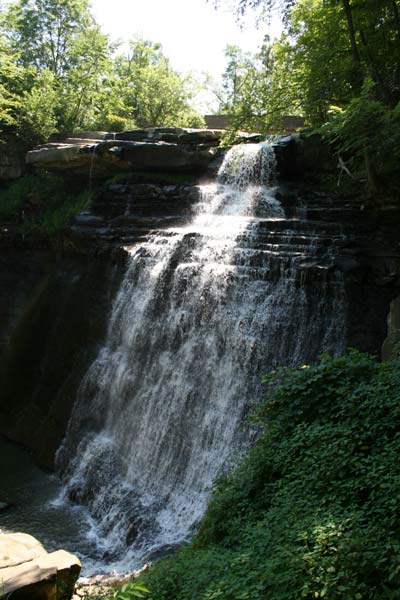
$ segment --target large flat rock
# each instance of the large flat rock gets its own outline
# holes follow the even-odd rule
[[[162,141],[177,144],[206,144],[219,143],[223,132],[221,130],[182,128],[165,128],[159,127],[157,128],[152,128],[126,131],[115,134],[115,139],[119,140],[134,141]]]
[[[2,534],[0,536],[0,597],[12,600],[69,600],[72,596],[75,584],[80,572],[81,564],[78,558],[63,550],[47,553],[43,546],[36,539],[29,535],[21,533]]]
[[[26,158],[26,163],[45,170],[64,173],[68,175],[85,175],[89,177],[109,177],[122,172],[148,171],[200,173],[205,171],[216,154],[221,133],[210,130],[202,130],[162,128],[147,130],[137,130],[114,134],[101,134],[102,138],[89,137],[90,131],[75,137],[68,137],[60,141],[51,141],[28,152]]]
[[[0,534],[0,569],[16,566],[22,563],[33,560],[46,553],[46,551],[40,542],[30,535],[22,533],[11,533],[9,534]]]

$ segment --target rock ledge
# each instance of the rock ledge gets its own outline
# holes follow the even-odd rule
[[[0,534],[0,597],[12,600],[69,600],[72,596],[77,578],[81,569],[81,564],[78,558],[63,550],[47,553],[41,543],[30,535],[21,533]]]
[[[126,131],[122,133],[86,132],[79,134],[71,134],[71,137],[53,136],[48,143],[37,147],[27,153],[26,163],[45,170],[62,173],[71,176],[85,176],[91,178],[105,178],[120,173],[136,171],[149,171],[203,173],[218,153],[218,148],[221,132],[210,130],[202,130],[171,128],[152,128],[154,129]]]

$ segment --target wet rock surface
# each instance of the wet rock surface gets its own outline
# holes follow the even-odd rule
[[[78,386],[104,335],[111,298],[124,268],[123,257],[85,256],[81,248],[80,253],[54,248],[48,243],[47,248],[36,247],[34,239],[22,240],[16,237],[14,249],[9,238],[6,247],[1,247],[0,270],[0,379],[2,383],[0,391],[0,434],[34,450],[41,464],[52,468],[54,455],[64,434]]]
[[[0,229],[0,379],[0,432],[34,450],[44,464],[51,467],[55,451],[64,434],[80,381],[104,337],[108,311],[125,267],[126,247],[142,242],[160,230],[172,228],[188,220],[200,196],[199,184],[217,170],[220,160],[218,147],[220,132],[160,128],[116,134],[114,140],[105,132],[84,132],[79,140],[60,137],[29,155],[38,163],[54,149],[65,173],[89,176],[90,170],[99,167],[97,174],[110,173],[102,169],[102,151],[118,176],[97,188],[90,210],[75,217],[70,227],[56,245],[42,236],[23,236],[8,226]],[[254,277],[273,282],[296,260],[296,285],[317,296],[326,279],[336,273],[344,277],[348,305],[346,345],[378,354],[387,331],[387,319],[391,302],[400,294],[400,244],[398,238],[400,211],[393,207],[378,213],[366,208],[362,192],[346,197],[322,190],[304,181],[304,172],[318,172],[320,155],[323,172],[335,172],[335,161],[320,149],[319,141],[310,147],[296,136],[280,140],[276,147],[279,174],[276,195],[285,212],[281,219],[260,218],[256,236],[252,242]],[[180,168],[159,170],[142,166],[137,171],[121,173],[122,158],[146,146],[150,154],[154,144],[164,149],[175,144],[175,157],[207,152],[207,167],[201,176]],[[94,149],[99,141],[103,145],[99,155]]]
[[[78,248],[89,243],[98,247],[99,251],[139,242],[145,236],[153,230],[177,225],[189,218],[193,207],[200,199],[200,189],[196,182],[189,179],[185,182],[160,181],[158,184],[151,181],[151,175],[146,178],[139,178],[133,175],[105,185],[98,191],[93,200],[90,211],[79,214],[73,220],[69,233],[70,241]]]

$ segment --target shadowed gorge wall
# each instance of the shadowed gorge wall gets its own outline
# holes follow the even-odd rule
[[[0,390],[1,432],[35,450],[44,464],[51,465],[56,450],[64,434],[80,381],[104,340],[112,301],[125,270],[126,256],[120,247],[145,241],[150,234],[187,221],[192,208],[199,199],[198,177],[156,174],[145,173],[128,173],[98,189],[90,212],[77,217],[58,248],[38,240],[25,241],[1,230],[0,287],[0,368],[2,385]],[[339,198],[336,192],[321,188],[317,180],[321,173],[335,173],[335,164],[326,150],[321,151],[320,142],[285,139],[276,147],[277,165],[279,178],[276,194],[284,212],[284,219],[260,225],[260,243],[278,258],[269,263],[269,280],[280,278],[281,267],[297,252],[297,289],[308,295],[310,307],[321,294],[328,273],[342,276],[346,301],[345,316],[347,333],[342,345],[378,353],[386,336],[386,321],[391,300],[399,294],[399,246],[397,238],[399,214],[395,209],[378,214],[363,209],[363,190]],[[316,243],[315,253],[308,251]],[[313,354],[318,353],[318,339]],[[321,166],[316,160],[323,156]]]
[[[54,454],[63,436],[75,398],[78,385],[104,334],[106,325],[110,298],[119,275],[119,266],[99,260],[89,261],[82,258],[58,259],[50,252],[35,252],[34,248],[29,252],[14,252],[0,262],[1,295],[2,337],[0,370],[2,383],[0,393],[1,433],[35,450],[40,462],[52,467]]]

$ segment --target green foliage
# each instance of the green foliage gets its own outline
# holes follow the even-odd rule
[[[228,142],[234,139],[234,133],[240,130],[245,131],[267,131],[272,126],[276,125],[287,109],[285,101],[276,97],[276,104],[272,105],[268,99],[272,99],[274,82],[273,78],[274,66],[274,60],[273,49],[267,35],[259,52],[254,55],[242,52],[238,46],[227,46],[225,53],[227,65],[223,75],[221,88],[216,93],[219,100],[219,112],[229,115],[232,132],[228,137]]]
[[[18,61],[24,68],[31,67],[40,71],[50,71],[56,78],[64,76],[72,66],[72,55],[74,51],[76,37],[93,25],[94,21],[90,14],[88,0],[60,0],[56,2],[52,0],[18,0],[7,7],[3,16],[2,28],[5,37],[19,54]]]
[[[119,131],[137,126],[204,126],[202,118],[191,106],[191,102],[200,87],[192,75],[184,76],[173,70],[160,45],[140,38],[132,40],[128,53],[115,56],[116,47],[100,29],[92,17],[87,0],[18,0],[4,7],[0,6],[0,129],[12,128],[29,144],[43,142],[53,131],[72,131],[93,129]]]
[[[17,122],[21,131],[21,137],[28,143],[35,143],[36,139],[43,140],[47,139],[52,132],[56,130],[56,122],[55,109],[57,101],[57,93],[54,84],[54,77],[50,71],[43,71],[30,89],[25,91],[23,95],[21,109],[18,111]]]
[[[7,75],[3,84],[11,109],[2,112],[0,104],[0,125],[13,125],[19,135],[31,144],[45,140],[52,131],[78,128],[92,117],[93,109],[99,94],[99,87],[109,67],[113,47],[105,35],[101,33],[90,14],[87,0],[18,0],[4,8],[0,6],[0,31],[2,38],[0,45],[0,62],[8,65]]]
[[[389,196],[394,202],[400,199],[398,168],[400,157],[400,102],[394,109],[389,109],[379,100],[375,99],[373,81],[367,80],[360,97],[354,98],[345,109],[332,106],[330,117],[326,124],[320,128],[321,133],[336,147],[338,152],[351,159],[353,169],[358,170],[363,169],[366,173],[368,180],[370,194],[375,202],[379,203],[383,195]]]
[[[13,52],[10,46],[4,39],[0,37],[0,134],[4,127],[12,126],[16,124],[16,115],[21,106],[21,102],[18,93],[20,86],[22,74],[22,70],[16,65],[16,56]]]
[[[137,598],[145,598],[150,592],[143,584],[138,581],[132,581],[125,584],[120,588],[116,590],[112,597],[118,600],[134,600]]]
[[[370,203],[374,206],[400,201],[398,169],[400,80],[398,66],[400,62],[400,7],[397,0],[278,0],[237,0],[232,3],[240,16],[248,9],[261,9],[265,17],[275,7],[284,15],[285,29],[280,39],[271,45],[264,45],[259,56],[250,57],[231,47],[227,54],[227,66],[224,77],[231,85],[224,87],[228,95],[221,107],[232,114],[232,130],[244,128],[261,131],[278,126],[282,116],[290,114],[305,116],[306,124],[318,128],[330,121],[324,132],[355,170],[359,172],[359,179],[366,179]]]
[[[188,126],[192,127],[205,126],[202,117],[191,108],[190,103],[196,90],[196,86],[192,76],[183,76],[172,69],[168,59],[163,53],[161,45],[138,37],[131,40],[129,52],[125,55],[118,56],[115,61],[113,86],[122,103],[120,110],[140,127],[153,126]]]
[[[291,600],[323,598],[330,600],[387,600],[397,598],[400,587],[400,529],[398,516],[400,508],[400,465],[398,459],[400,448],[400,362],[379,364],[371,357],[352,351],[346,356],[335,360],[325,356],[319,365],[294,369],[280,369],[266,378],[268,400],[260,406],[255,419],[264,432],[247,459],[235,470],[219,482],[193,543],[171,557],[161,560],[143,579],[152,590],[152,600],[216,600]]]
[[[0,219],[16,224],[22,233],[30,233],[37,232],[46,234],[51,237],[57,235],[66,227],[73,216],[87,208],[91,196],[87,190],[82,191],[81,186],[75,189],[72,185],[67,193],[65,183],[62,178],[46,173],[34,175],[27,175],[17,180],[4,190],[0,191]]]

